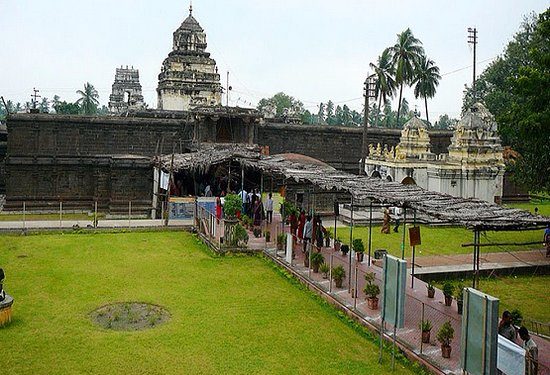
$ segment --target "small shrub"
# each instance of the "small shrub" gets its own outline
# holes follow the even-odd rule
[[[341,281],[345,278],[346,274],[346,273],[342,265],[338,265],[332,269],[332,276],[333,280],[337,281]]]
[[[286,233],[279,233],[277,236],[277,244],[280,245],[284,244],[284,243],[286,239]]]
[[[443,284],[442,290],[444,295],[448,297],[452,297],[455,289],[455,287],[451,282],[447,281]]]
[[[435,291],[435,288],[433,284],[433,281],[431,281],[427,283],[427,289],[430,291]]]
[[[457,300],[462,301],[463,299],[464,289],[464,285],[462,284],[458,284],[457,288],[457,292],[456,296]]]
[[[422,332],[427,332],[431,330],[432,329],[432,325],[430,321],[429,320],[425,320],[420,323],[420,328]]]
[[[322,273],[325,278],[327,278],[330,271],[330,266],[326,263],[322,263],[319,269],[321,273]]]
[[[365,251],[363,240],[359,238],[355,238],[357,239],[354,239],[352,245],[355,252],[362,253]]]
[[[454,337],[454,329],[451,324],[450,321],[446,321],[440,328],[437,334],[437,340],[444,346],[450,346],[451,343]]]
[[[321,253],[315,252],[311,254],[311,260],[312,266],[321,266],[324,262],[325,261],[324,257]]]
[[[244,227],[239,224],[236,224],[234,230],[234,244],[232,245],[240,246],[244,246],[248,242],[249,238],[248,234],[244,228]]]
[[[224,206],[223,209],[225,217],[229,218],[233,218],[237,216],[237,212],[241,210],[242,208],[242,198],[239,196],[235,194],[228,194],[225,198],[224,202]]]
[[[511,314],[512,324],[518,327],[522,325],[523,320],[523,316],[520,310],[516,309],[514,309],[510,312]]]
[[[364,288],[364,292],[368,298],[376,298],[380,293],[380,289],[378,285],[371,283],[367,283]]]

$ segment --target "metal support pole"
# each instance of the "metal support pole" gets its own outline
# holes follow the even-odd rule
[[[334,248],[334,244],[336,243],[337,237],[337,216],[335,211],[334,214],[334,227],[333,250]],[[335,204],[334,202],[335,208],[338,203],[336,199],[335,198]]]
[[[412,249],[412,265],[411,284],[411,288],[414,289],[414,285],[415,269],[415,247],[417,246],[413,246]],[[416,208],[413,212],[413,226],[416,227]]]
[[[403,229],[402,240],[401,251],[402,249],[401,259],[404,259],[405,248],[406,232],[406,207],[407,206],[403,205]]]
[[[472,286],[475,290],[476,286],[476,277],[477,257],[477,231],[478,230],[474,229],[474,237],[473,244],[474,242],[473,251],[473,275]]]
[[[27,228],[26,227],[26,203],[24,200],[23,205],[23,229]]]
[[[62,227],[62,201],[60,201],[59,204],[59,226],[61,230]]]
[[[348,292],[351,291],[351,285],[352,255],[353,231],[353,224],[354,202],[353,193],[351,196],[351,204],[350,209],[351,213],[350,220],[350,231],[349,252],[349,258],[348,277]]]
[[[479,287],[479,283],[480,263],[480,245],[479,247],[480,241],[480,233],[478,230],[477,235],[477,247],[476,266],[477,266],[476,273],[476,289],[480,288]]]
[[[371,254],[372,236],[372,217],[373,213],[372,208],[373,210],[372,202],[371,200],[369,208],[369,230],[368,249],[368,265],[370,268],[371,264]]]
[[[358,287],[358,268],[356,264],[355,269],[355,276],[354,299],[354,308],[356,311],[357,305]]]
[[[308,265],[308,278],[312,279],[311,278],[311,274],[312,266],[311,262],[312,256],[312,249],[313,245],[311,240],[307,245],[308,251],[308,256],[309,260]]]
[[[425,304],[426,303],[422,302],[421,318],[421,322],[423,325],[425,314]],[[420,352],[421,355],[423,352],[423,344],[422,335],[421,335]]]
[[[329,293],[332,293],[332,276],[333,258],[333,254],[330,255],[329,268],[330,266],[329,273]]]
[[[129,201],[128,214],[128,227],[131,228],[131,201]]]
[[[94,204],[94,228],[97,228],[98,224],[97,209],[97,201],[95,201]]]

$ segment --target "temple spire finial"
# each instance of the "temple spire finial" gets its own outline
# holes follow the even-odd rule
[[[192,11],[193,9],[192,4],[192,0],[190,0],[189,13],[190,17],[192,15]]]

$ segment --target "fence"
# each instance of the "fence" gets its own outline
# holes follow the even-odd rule
[[[396,337],[399,342],[410,350],[444,371],[456,373],[461,373],[460,365],[461,317],[457,311],[456,301],[449,307],[443,304],[444,297],[441,291],[437,290],[434,299],[427,298],[426,284],[419,279],[415,279],[414,288],[411,288],[411,279],[410,274],[407,279],[405,310],[405,327],[396,329]],[[283,253],[275,249],[267,250],[271,255],[280,258],[295,271],[314,285],[351,310],[379,330],[381,321],[379,308],[374,310],[369,307],[363,291],[366,285],[365,274],[374,272],[374,283],[382,289],[381,267],[369,266],[366,261],[358,262],[355,254],[350,258],[349,254],[345,257],[330,248],[323,247],[320,252],[324,258],[324,262],[329,265],[330,271],[324,274],[320,272],[314,272],[311,262],[307,266],[312,254],[316,252],[316,246],[312,246],[313,251],[303,253],[301,245],[297,243],[295,249],[295,257],[290,264],[282,257]],[[454,330],[454,337],[451,343],[451,358],[442,358],[441,348],[436,338],[438,330],[445,322],[449,322]],[[345,276],[341,287],[336,287],[331,270],[341,265],[345,272]],[[429,321],[432,327],[428,338],[423,339],[421,322]],[[547,363],[539,363],[539,374],[550,374]],[[385,331],[389,334],[394,328],[390,325],[385,323]],[[548,329],[547,326],[539,326],[539,330]],[[539,353],[539,360],[544,358]]]

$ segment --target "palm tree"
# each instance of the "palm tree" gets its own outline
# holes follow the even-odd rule
[[[409,27],[404,31],[396,36],[398,36],[396,44],[389,48],[392,56],[392,64],[395,70],[395,83],[400,86],[399,97],[399,101],[397,115],[397,124],[399,124],[399,120],[401,109],[402,92],[404,84],[410,84],[414,78],[415,68],[418,64],[420,56],[424,55],[424,50],[421,41],[415,38]]]
[[[390,51],[387,47],[378,58],[377,65],[370,63],[370,67],[374,70],[376,78],[376,95],[378,99],[378,115],[381,111],[382,100],[386,104],[389,98],[394,95],[396,87],[396,83],[394,79],[395,71],[392,62],[392,56]],[[377,116],[377,126],[380,120],[380,116]]]
[[[424,97],[427,123],[429,126],[429,118],[428,113],[427,98],[433,98],[434,96],[441,77],[439,73],[439,68],[435,64],[433,60],[429,59],[425,56],[422,56],[417,67],[413,84],[415,84],[414,91],[415,98]]]
[[[81,106],[83,113],[89,115],[97,113],[97,108],[99,104],[98,100],[99,96],[97,91],[91,83],[87,82],[84,86],[84,91],[80,90],[79,89],[76,93],[82,96],[78,99],[76,103]]]

